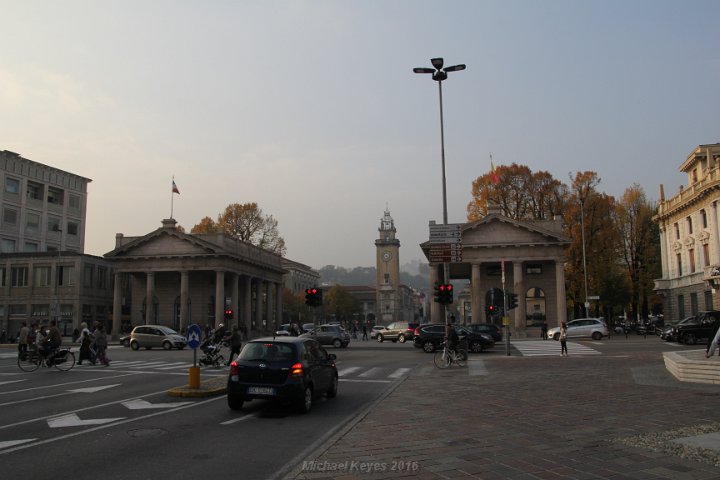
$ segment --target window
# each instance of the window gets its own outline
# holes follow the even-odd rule
[[[92,288],[93,286],[93,282],[94,266],[92,265],[85,265],[84,269],[83,280],[83,286],[85,287]]]
[[[37,243],[31,242],[25,242],[24,247],[24,252],[38,252],[39,250],[39,246]]]
[[[28,181],[27,186],[26,194],[27,198],[42,201],[43,197],[43,189],[42,185],[32,182]]]
[[[709,245],[707,244],[702,245],[703,250],[704,264],[705,268],[710,266],[710,258]]]
[[[0,249],[2,253],[11,253],[15,252],[15,240],[9,239],[2,239],[1,244],[0,242],[1,247]]]
[[[678,240],[680,239],[680,235],[679,224],[675,222],[674,227],[676,238]]]
[[[682,271],[682,266],[681,255],[679,252],[676,256],[678,275],[678,276],[682,276],[683,272]]]
[[[17,210],[13,208],[4,207],[3,212],[3,224],[10,225],[17,225]]]
[[[74,271],[74,266],[57,266],[57,286],[70,286],[75,284]]]
[[[708,228],[707,215],[706,211],[703,208],[700,212],[702,225],[702,228]]]
[[[5,181],[5,192],[8,193],[15,194],[19,194],[20,188],[20,181],[16,179],[7,177]]]
[[[689,265],[689,273],[693,273],[696,271],[695,268],[695,264],[694,249],[689,249],[688,251]]]
[[[10,315],[26,315],[27,311],[27,305],[25,304],[12,304],[8,306],[8,311]]]
[[[99,265],[98,269],[97,280],[97,286],[99,289],[103,289],[103,290],[107,288],[107,268],[105,267],[100,267]]]
[[[684,296],[682,295],[678,295],[677,299],[678,303],[678,310],[679,318],[683,318],[686,316],[685,313]]]
[[[32,213],[27,213],[26,216],[26,228],[29,230],[38,230],[40,226],[40,217],[38,214]]]
[[[11,287],[28,287],[28,267],[11,267]]]
[[[44,317],[48,316],[48,312],[50,311],[50,307],[49,304],[32,304],[31,307],[31,315],[35,317]]]
[[[68,235],[71,235],[76,236],[78,233],[78,224],[75,222],[68,222],[67,225],[67,231]]]
[[[60,206],[64,204],[64,191],[56,188],[50,187],[48,190],[48,203],[51,204],[60,205]]]
[[[56,217],[48,217],[48,232],[61,232],[60,224],[60,220]]]
[[[70,194],[69,197],[69,206],[71,209],[80,210],[81,208],[81,199],[80,197],[76,195]]]
[[[535,274],[542,274],[542,265],[540,264],[528,264],[526,268],[526,273],[530,275]]]
[[[714,309],[713,304],[712,293],[711,289],[704,292],[705,309],[708,310],[712,310]]]
[[[40,287],[45,287],[50,286],[50,272],[51,270],[49,266],[36,266],[33,270],[33,286]]]
[[[1,287],[5,287],[6,285],[6,270],[4,267],[0,267],[0,285]]]
[[[692,217],[687,217],[687,220],[688,234],[692,234],[693,232],[693,230]]]
[[[697,293],[693,291],[690,295],[691,310],[691,314],[695,315],[699,312],[698,305],[698,300]]]

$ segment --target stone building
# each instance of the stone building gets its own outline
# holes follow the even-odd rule
[[[104,256],[112,265],[114,274],[113,311],[120,311],[123,306],[130,309],[131,324],[163,324],[182,331],[191,323],[213,327],[221,323],[228,325],[236,323],[247,330],[274,331],[282,321],[282,291],[284,270],[281,257],[270,252],[222,233],[202,234],[187,234],[177,230],[175,219],[164,219],[161,228],[140,237],[127,237],[122,234],[116,235],[116,248]],[[123,297],[123,285],[130,285],[130,298]],[[113,321],[112,332],[117,333],[120,327],[119,322]]]
[[[502,319],[488,311],[489,298],[493,289],[503,289],[518,294],[518,308],[509,312],[510,321],[516,332],[522,336],[531,328],[539,326],[545,319],[551,327],[567,320],[564,266],[565,260],[565,250],[571,241],[562,234],[562,222],[561,218],[540,221],[516,220],[503,216],[498,207],[489,206],[487,215],[479,220],[461,225],[462,261],[448,264],[449,278],[444,278],[444,264],[430,261],[431,241],[425,242],[420,245],[430,263],[430,285],[455,280],[468,280],[470,316],[463,312],[463,319],[477,323],[488,322],[500,324]],[[431,322],[438,323],[446,321],[444,308],[436,302],[431,302]]]
[[[687,176],[687,188],[681,186],[676,196],[666,199],[663,185],[660,185],[658,212],[654,219],[659,224],[662,271],[662,278],[655,280],[655,291],[663,297],[664,317],[670,321],[678,321],[687,316],[694,315],[700,311],[720,308],[715,293],[720,286],[720,214],[717,209],[720,198],[720,144],[716,144],[700,145],[691,152],[678,169]]]
[[[295,295],[302,293],[308,288],[319,286],[320,280],[320,275],[317,271],[306,265],[286,258],[282,258],[281,263],[286,272],[283,278],[283,286]]]

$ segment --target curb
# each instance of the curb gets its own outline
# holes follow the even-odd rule
[[[224,376],[216,376],[201,382],[199,388],[190,388],[188,385],[177,387],[167,390],[167,395],[175,397],[191,397],[198,398],[211,396],[225,394],[227,389],[227,376],[223,375]]]

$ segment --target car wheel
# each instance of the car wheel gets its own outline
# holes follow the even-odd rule
[[[436,349],[435,345],[430,341],[427,341],[423,343],[422,348],[424,352],[429,353],[433,353]]]
[[[406,339],[406,337],[402,334],[401,333],[398,337],[398,341],[401,343],[405,343]]]
[[[474,353],[482,353],[484,349],[484,347],[481,341],[475,340],[476,341],[471,341],[469,346],[471,351]]]
[[[555,333],[553,336],[553,340],[558,341],[559,341],[560,334],[559,333]]]
[[[334,374],[331,388],[327,391],[326,396],[329,398],[334,398],[337,396],[338,386],[338,376]]]
[[[694,334],[690,333],[686,333],[683,337],[683,343],[687,345],[694,345],[697,343],[697,339]]]
[[[310,386],[306,386],[305,389],[303,398],[299,401],[297,405],[297,409],[299,413],[307,413],[310,411],[312,404],[312,398],[313,394],[312,390]]]
[[[378,334],[377,337],[377,341],[380,343],[382,343],[384,339],[382,334]]]
[[[592,337],[592,339],[597,341],[602,339],[603,336],[601,332],[593,332]]]
[[[131,349],[137,351],[139,348],[140,347],[138,342],[136,341],[134,341],[130,343],[130,345]]]
[[[129,347],[130,343],[129,344],[129,339],[125,339],[124,341],[123,339],[122,345],[125,347]]]
[[[172,343],[168,341],[164,341],[166,342],[163,342],[162,346],[164,350],[171,350],[172,348]]]
[[[231,410],[235,410],[238,411],[242,409],[243,402],[242,398],[239,398],[235,396],[229,395],[228,394],[227,399],[228,406]]]
[[[342,341],[339,339],[334,339],[332,343],[333,347],[337,348],[341,348],[342,346]]]

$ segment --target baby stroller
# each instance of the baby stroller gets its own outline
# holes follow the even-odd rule
[[[199,360],[200,365],[219,367],[225,363],[224,357],[221,353],[223,342],[213,343],[210,339],[206,339],[200,346],[201,351],[203,352],[203,356]]]

